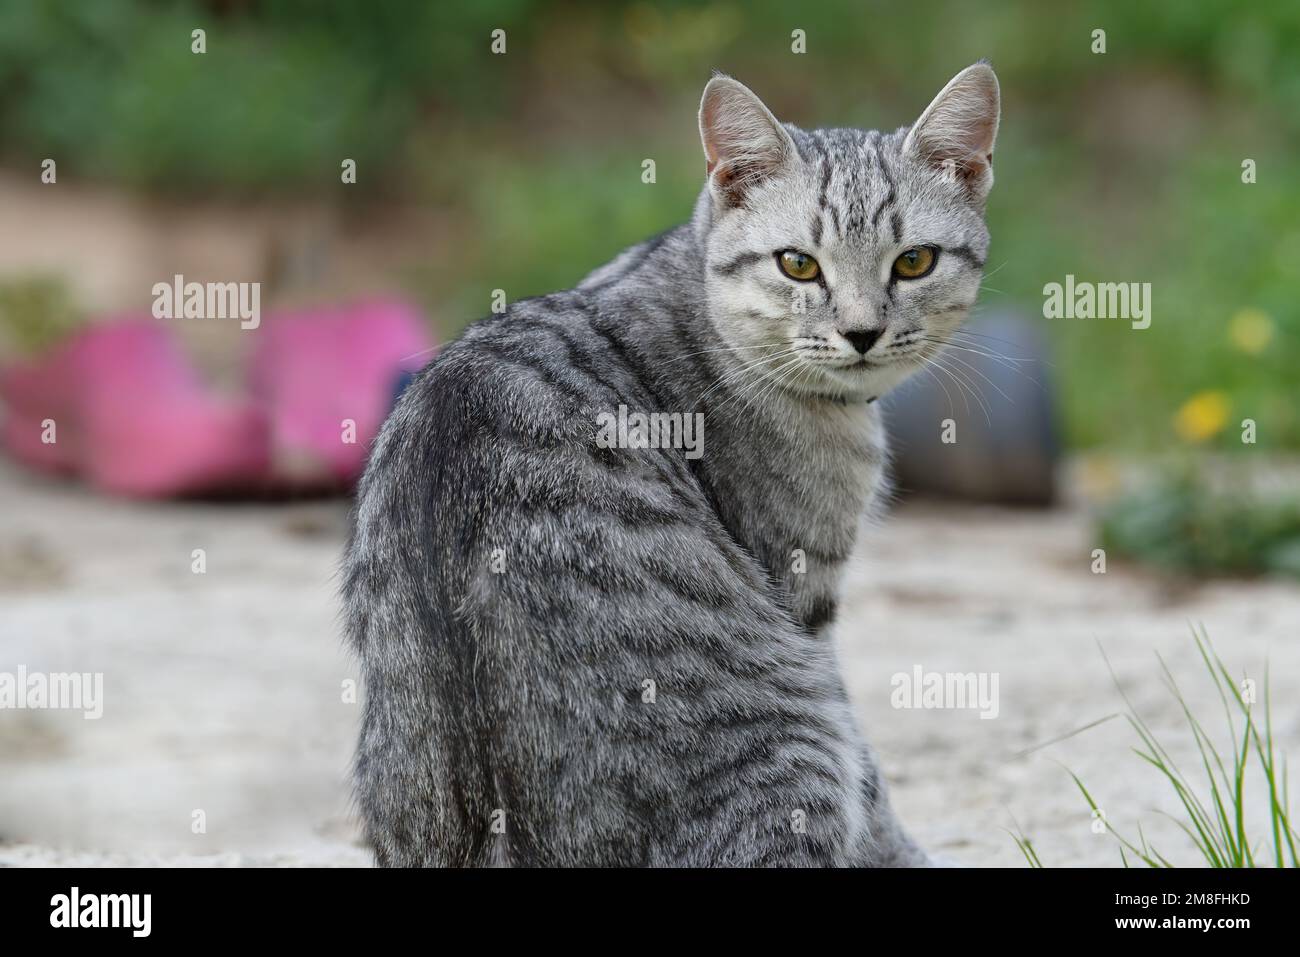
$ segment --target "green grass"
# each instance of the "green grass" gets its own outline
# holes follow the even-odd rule
[[[1275,749],[1267,666],[1264,673],[1262,702],[1258,704],[1242,693],[1203,629],[1193,629],[1192,637],[1222,705],[1225,728],[1233,746],[1230,755],[1217,746],[1203,723],[1192,711],[1166,662],[1157,654],[1164,683],[1180,707],[1197,752],[1198,768],[1190,774],[1183,771],[1130,701],[1106,659],[1108,669],[1127,709],[1124,716],[1141,743],[1132,750],[1174,791],[1182,810],[1180,816],[1166,815],[1178,825],[1207,867],[1298,867],[1296,846],[1300,836],[1291,822],[1285,758]],[[1126,837],[1106,820],[1106,831],[1115,839],[1123,865],[1144,864],[1150,867],[1174,867],[1173,863],[1148,841],[1139,822],[1136,826],[1136,840]],[[1269,826],[1264,837],[1247,834],[1246,809],[1259,800],[1266,804]],[[1029,839],[1017,827],[1012,837],[1032,868],[1043,866]],[[1263,796],[1247,792],[1247,772],[1254,763],[1268,785]],[[1069,774],[1095,816],[1103,813],[1088,787],[1072,770]],[[1254,711],[1262,704],[1262,726]]]
[[[1030,839],[1024,834],[1019,825],[1014,819],[1015,831],[1008,831],[1031,868],[1042,868],[1043,865]]]

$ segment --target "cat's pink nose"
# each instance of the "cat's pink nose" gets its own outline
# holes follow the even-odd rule
[[[879,339],[883,333],[883,329],[842,331],[841,335],[860,353],[865,355]]]

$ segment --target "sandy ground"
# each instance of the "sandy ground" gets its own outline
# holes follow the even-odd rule
[[[47,482],[0,463],[0,670],[104,672],[104,715],[95,721],[67,711],[0,710],[0,864],[365,865],[370,861],[349,814],[346,778],[358,712],[343,688],[357,674],[336,628],[335,571],[345,527],[345,506],[337,501],[285,505],[137,504],[100,500],[75,486]],[[1300,588],[1279,582],[1221,582],[1197,586],[1164,580],[1113,562],[1105,575],[1091,574],[1089,522],[1077,508],[1044,513],[914,504],[901,506],[871,535],[851,576],[839,636],[848,679],[869,737],[883,758],[899,812],[924,844],[958,864],[1022,866],[1023,860],[1007,832],[1015,820],[1032,837],[1046,865],[1118,865],[1113,837],[1094,833],[1089,813],[1062,766],[1079,772],[1118,829],[1133,834],[1135,821],[1175,863],[1196,863],[1187,841],[1158,811],[1177,808],[1158,777],[1131,753],[1132,731],[1116,719],[1024,757],[1020,754],[1121,708],[1096,643],[1102,641],[1128,693],[1177,755],[1187,755],[1178,710],[1160,684],[1155,652],[1162,654],[1211,728],[1222,726],[1218,702],[1198,663],[1187,623],[1203,621],[1230,666],[1259,675],[1266,656],[1271,663],[1276,731],[1281,747],[1300,754]],[[926,671],[998,673],[998,715],[990,720],[961,709],[896,709],[891,704],[891,677],[919,666]],[[191,553],[206,550],[207,573],[191,573]],[[195,811],[205,814],[206,833],[193,833]]]

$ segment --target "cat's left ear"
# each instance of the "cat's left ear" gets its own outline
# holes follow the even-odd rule
[[[937,169],[958,177],[976,198],[982,202],[993,185],[992,159],[1000,115],[1000,90],[998,80],[991,66],[981,61],[958,73],[934,99],[908,133],[903,149]]]

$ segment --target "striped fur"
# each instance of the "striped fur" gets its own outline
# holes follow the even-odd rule
[[[710,176],[690,222],[624,252],[572,290],[521,302],[474,325],[420,374],[380,432],[361,486],[343,577],[347,630],[362,663],[367,693],[356,767],[358,802],[379,863],[387,865],[891,865],[927,862],[891,813],[878,766],[858,732],[829,640],[841,574],[864,514],[881,495],[886,442],[874,399],[924,362],[973,302],[987,248],[980,193],[963,177],[945,177],[932,156],[903,148],[906,134],[782,127],[743,86],[719,77],[707,88],[700,118]],[[623,405],[632,410],[704,413],[704,456],[689,460],[682,449],[604,448],[596,441],[597,417]],[[888,266],[903,245],[932,242],[943,249],[933,277],[904,284],[888,282]],[[845,332],[877,324],[886,330],[873,348],[880,366],[844,367]],[[777,269],[774,253],[795,246],[822,264],[822,282],[797,285]],[[950,133],[932,129],[925,143],[950,143]]]

